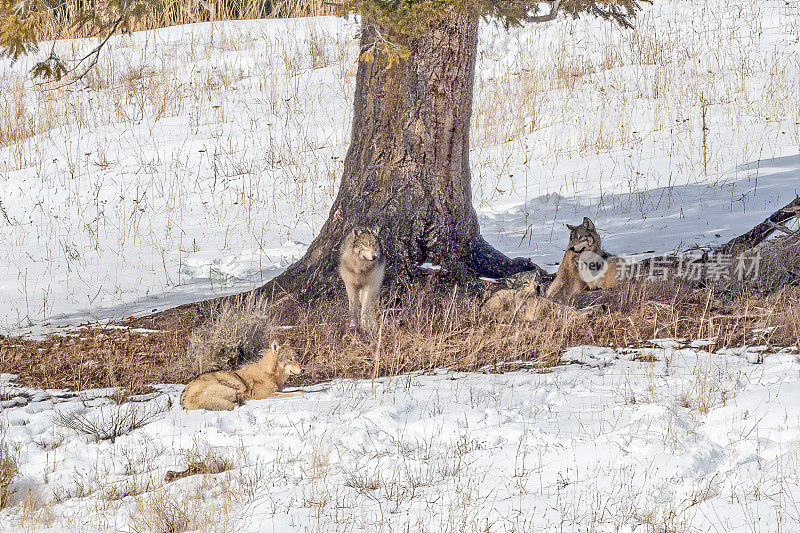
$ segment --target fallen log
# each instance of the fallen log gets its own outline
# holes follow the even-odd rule
[[[796,197],[793,201],[773,213],[762,222],[747,232],[734,238],[718,247],[703,251],[702,255],[693,257],[692,262],[698,264],[707,263],[718,255],[736,256],[753,248],[765,241],[770,235],[779,230],[785,233],[792,234],[796,233],[786,228],[785,223],[794,218],[800,216],[800,197]],[[675,269],[682,260],[681,254],[650,257],[625,265],[634,280],[646,276],[651,272],[651,263],[656,259],[660,269],[669,268]]]
[[[785,230],[785,222],[800,215],[800,197],[798,197],[782,208],[775,212],[762,222],[746,233],[735,238],[720,246],[713,250],[714,253],[733,255],[737,255],[744,251],[751,249],[765,240],[773,233],[777,230]]]

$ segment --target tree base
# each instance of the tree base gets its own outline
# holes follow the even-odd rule
[[[301,307],[325,300],[341,300],[346,302],[344,285],[338,273],[338,253],[325,253],[326,260],[309,265],[309,257],[320,257],[319,253],[308,252],[304,258],[290,266],[287,270],[262,286],[242,293],[184,304],[129,321],[130,326],[161,330],[191,328],[206,322],[226,306],[241,306],[246,298],[256,298],[271,303],[286,299],[294,305]],[[395,269],[403,275],[387,277],[381,290],[384,297],[400,298],[407,293],[412,286],[425,278],[433,285],[448,289],[458,286],[468,293],[479,294],[488,287],[480,278],[500,279],[523,271],[542,270],[528,258],[509,258],[489,245],[485,240],[479,237],[466,256],[442,262],[441,269],[428,269],[415,265],[406,265],[401,269]]]

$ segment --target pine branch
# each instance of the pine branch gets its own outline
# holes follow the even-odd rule
[[[551,3],[550,11],[545,15],[534,15],[526,14],[523,18],[524,22],[535,23],[541,23],[551,21],[556,19],[558,14],[559,9],[561,5],[561,0],[556,0]]]
[[[339,5],[339,15],[361,14],[365,23],[380,29],[386,37],[381,44],[382,49],[391,51],[396,43],[402,49],[402,44],[435,23],[447,10],[456,9],[503,21],[508,26],[526,23],[542,23],[555,20],[561,12],[576,18],[582,15],[589,15],[613,21],[626,28],[632,27],[632,20],[642,3],[652,0],[333,0]],[[57,55],[53,47],[45,59],[36,63],[31,71],[34,77],[57,81],[68,75],[75,80],[83,78],[97,63],[101,53],[113,34],[129,32],[135,20],[158,8],[160,0],[94,0],[71,18],[70,25],[74,30],[82,30],[100,39],[100,43],[71,67]],[[38,43],[47,26],[65,4],[65,0],[0,0],[0,55],[9,55],[13,60],[38,51]],[[549,9],[548,13],[539,14],[546,5]]]
[[[605,20],[612,20],[625,28],[633,28],[632,21],[639,7],[640,2],[650,3],[650,0],[608,0],[604,1],[588,0],[549,0],[545,3],[550,4],[550,11],[543,15],[531,14],[527,12],[522,18],[523,22],[540,23],[551,21],[557,18],[559,10],[569,14],[576,18],[582,13],[587,13]],[[540,2],[535,2],[537,9]]]
[[[84,10],[72,15],[68,22],[71,29],[75,31],[85,31],[100,40],[99,44],[69,67],[57,54],[53,45],[48,56],[34,65],[31,71],[34,78],[59,81],[68,74],[72,79],[71,84],[84,77],[97,63],[102,51],[114,34],[129,32],[135,21],[155,9],[159,4],[158,0],[94,0],[91,4],[87,4]],[[49,35],[46,31],[51,21],[56,20],[60,11],[68,4],[63,0],[0,0],[0,55],[6,55],[15,60],[22,56],[38,51],[38,41],[45,35]]]

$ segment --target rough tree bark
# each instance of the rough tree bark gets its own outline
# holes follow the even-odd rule
[[[461,283],[475,282],[478,276],[501,277],[537,268],[529,259],[510,259],[489,245],[480,235],[477,216],[473,208],[469,159],[469,135],[478,34],[479,14],[450,9],[422,34],[406,42],[407,57],[385,52],[392,47],[374,26],[362,24],[361,53],[357,71],[351,143],[345,159],[341,183],[327,221],[302,258],[273,280],[247,294],[275,299],[287,294],[301,304],[345,292],[338,274],[339,249],[347,233],[356,225],[378,226],[387,266],[384,288],[407,285],[419,272],[418,264],[429,262],[446,267],[451,279]],[[243,294],[179,306],[138,320],[149,327],[169,327],[169,323],[202,320],[225,302],[236,304]]]
[[[401,58],[386,52],[392,45],[380,45],[383,37],[375,27],[364,24],[361,37],[361,55],[357,73],[351,143],[344,164],[344,171],[338,193],[327,221],[303,258],[274,280],[257,290],[261,293],[289,292],[307,300],[335,292],[341,284],[337,271],[340,242],[354,225],[378,225],[387,261],[387,283],[403,282],[412,278],[417,265],[426,261],[441,265],[457,275],[499,277],[536,267],[527,259],[511,260],[487,244],[480,235],[476,213],[473,208],[469,162],[469,128],[472,106],[479,17],[451,9],[423,34],[407,42],[409,57]]]

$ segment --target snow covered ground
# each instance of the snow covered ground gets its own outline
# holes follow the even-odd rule
[[[259,285],[300,256],[325,219],[336,190],[348,142],[357,50],[355,22],[330,17],[189,25],[114,38],[87,83],[55,89],[35,85],[26,74],[31,62],[0,59],[0,251],[0,331],[16,333],[91,320],[106,320]],[[563,223],[594,217],[609,250],[621,254],[717,243],[741,233],[796,195],[800,158],[800,3],[775,0],[741,3],[730,0],[664,0],[645,8],[632,32],[595,20],[569,20],[507,31],[490,23],[481,28],[471,144],[474,198],[487,239],[509,254],[529,256],[550,270],[563,253],[566,236]],[[87,42],[59,42],[66,57],[77,57]]]
[[[38,531],[166,531],[168,524],[187,529],[238,531],[484,531],[771,532],[800,530],[800,366],[795,352],[770,353],[757,365],[762,347],[707,353],[700,342],[689,348],[667,340],[654,342],[650,348],[620,350],[577,346],[564,354],[563,365],[544,372],[522,369],[503,374],[441,373],[362,381],[339,380],[308,388],[305,396],[251,402],[231,412],[186,412],[176,405],[181,386],[165,385],[148,402],[117,405],[101,389],[75,393],[33,390],[2,384],[6,441],[20,454],[21,474],[11,508],[0,512],[0,532],[24,527]],[[90,420],[112,420],[119,409],[153,414],[153,420],[112,442],[99,442],[53,423],[58,414],[78,413]],[[231,470],[212,475],[195,475],[164,484],[166,471],[184,469],[190,457],[214,456],[229,463]]]

